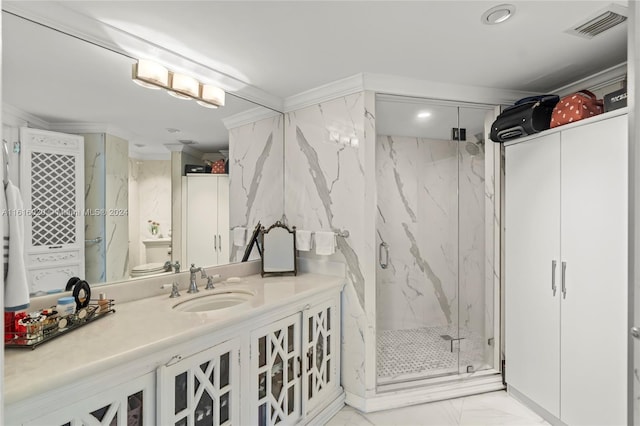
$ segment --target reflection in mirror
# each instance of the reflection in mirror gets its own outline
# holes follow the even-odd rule
[[[216,250],[198,258],[198,267],[229,263],[231,246],[229,236],[229,188],[235,187],[227,179],[207,179],[207,186],[217,185],[217,198],[204,200],[196,193],[187,194],[185,170],[211,173],[210,164],[223,165],[220,176],[228,176],[229,129],[226,121],[239,122],[235,117],[260,109],[275,115],[273,111],[227,93],[225,106],[217,109],[204,108],[189,100],[180,100],[167,95],[164,90],[148,90],[132,83],[131,72],[134,59],[3,11],[2,39],[3,139],[8,146],[11,180],[20,186],[26,206],[39,206],[56,211],[64,207],[68,217],[64,218],[69,235],[64,245],[57,242],[63,232],[60,222],[46,223],[32,216],[25,218],[25,252],[31,296],[60,290],[71,276],[78,276],[93,285],[162,273],[177,272],[181,265],[188,265],[187,230],[206,235],[197,226],[185,227],[191,212],[216,213],[221,222],[216,233],[201,243]],[[254,177],[241,175],[240,188]],[[62,167],[72,158],[73,167]],[[227,203],[221,203],[219,197],[226,197]],[[245,137],[243,142],[248,145],[252,142]]]
[[[293,275],[297,275],[296,245],[296,240],[295,236],[296,230],[295,226],[290,229],[285,225],[278,221],[267,229],[261,227],[262,265],[262,276],[268,275],[293,273]]]

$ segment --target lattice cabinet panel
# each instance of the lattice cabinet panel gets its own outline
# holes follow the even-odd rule
[[[139,426],[156,424],[155,419],[155,379],[153,373],[146,375],[79,401],[67,405],[63,408],[33,420],[24,423],[25,426],[56,425],[69,426]]]
[[[159,424],[181,426],[197,426],[201,425],[218,426],[238,424],[239,420],[239,341],[234,339],[187,357],[174,364],[158,368],[158,383]]]
[[[43,279],[31,282],[30,292],[43,291],[59,288],[65,284],[56,280],[54,271],[73,269],[80,271],[81,277],[84,273],[84,138],[80,136],[21,127],[20,132],[21,151],[20,158],[20,187],[24,204],[24,211],[20,213],[24,218],[26,266],[31,275],[38,273]],[[43,264],[32,259],[46,257],[49,271],[43,275],[41,270]],[[73,259],[66,254],[71,252],[76,253]]]
[[[301,315],[297,313],[269,325],[253,331],[251,335],[251,375],[254,406],[252,418],[256,419],[255,424],[260,425],[288,425],[295,424],[302,416],[301,400],[301,384],[302,364],[300,346],[301,342],[300,327]]]
[[[303,326],[303,338],[304,378],[303,383],[304,389],[305,409],[307,413],[324,400],[324,394],[334,390],[339,386],[338,368],[339,348],[339,323],[337,300],[333,299],[316,305],[304,311]]]

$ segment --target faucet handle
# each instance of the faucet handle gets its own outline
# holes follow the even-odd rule
[[[207,278],[207,284],[205,288],[205,290],[210,290],[215,288],[213,280],[216,278],[220,278],[220,274],[216,274],[214,275],[205,277]]]
[[[201,267],[200,269],[201,273],[201,278],[208,278],[208,276],[205,269],[203,268],[205,267]]]
[[[171,283],[173,284],[165,284],[160,287],[164,289],[169,287],[170,285],[172,289],[170,296],[168,297],[173,298],[180,297],[180,295],[178,289],[178,283],[176,282]]]

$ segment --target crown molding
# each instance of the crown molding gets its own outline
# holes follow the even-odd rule
[[[488,87],[463,85],[431,81],[412,78],[370,73],[364,73],[364,90],[371,91],[382,94],[407,96],[433,99],[445,101],[452,101],[491,105],[502,104],[509,104],[518,99],[536,94],[528,91],[508,90]]]
[[[257,107],[221,119],[223,123],[228,130],[265,119],[276,117],[281,115],[282,113],[273,110]]]
[[[627,75],[627,61],[614,66],[577,81],[567,85],[557,88],[549,93],[555,93],[561,96],[576,92],[582,89],[588,88],[591,90],[596,90],[608,85],[624,81]]]
[[[368,73],[361,73],[305,91],[299,94],[288,97],[284,100],[284,112],[290,112],[348,95],[364,91],[370,91],[382,94],[434,99],[446,101],[465,102],[490,105],[503,104],[509,104],[518,99],[536,94],[532,92],[508,90],[474,86],[468,86],[423,80],[405,77]]]
[[[238,78],[215,69],[214,65],[200,62],[114,26],[77,12],[57,2],[4,1],[1,8],[7,12],[35,22],[131,58],[151,58],[173,70],[190,74],[201,81],[219,86],[230,95],[280,111],[283,106],[282,99]]]
[[[30,127],[45,130],[50,130],[50,123],[32,114],[13,106],[3,102],[2,105],[2,123],[12,127]]]
[[[66,122],[64,123],[54,123],[50,124],[50,130],[66,133],[90,133],[104,133],[118,137],[132,143],[136,141],[137,137],[134,133],[119,127],[106,123],[76,122]]]
[[[289,112],[297,110],[341,97],[360,92],[364,90],[364,74],[361,73],[313,88],[292,96],[285,98],[283,106],[283,112]]]

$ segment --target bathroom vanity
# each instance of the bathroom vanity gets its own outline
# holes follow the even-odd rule
[[[217,425],[238,424],[290,424],[323,423],[343,406],[344,396],[340,381],[340,296],[345,278],[313,274],[303,274],[298,276],[261,278],[255,275],[217,284],[215,289],[188,295],[184,289],[180,297],[170,299],[168,294],[115,305],[116,313],[32,350],[16,349],[5,351],[4,399],[7,425],[70,424],[131,424],[192,425],[201,422]]]

